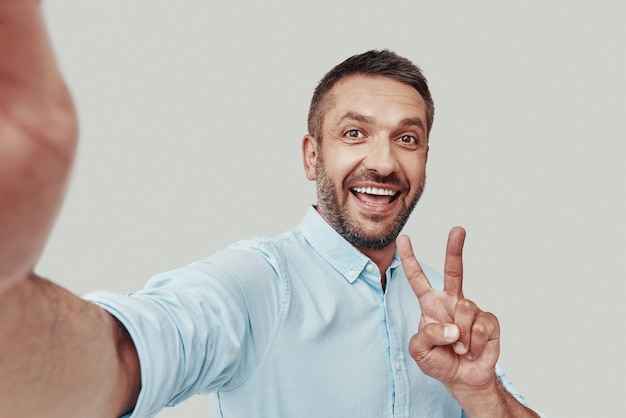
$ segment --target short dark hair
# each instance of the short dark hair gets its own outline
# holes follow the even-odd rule
[[[311,101],[308,118],[308,129],[310,134],[320,140],[324,117],[331,100],[330,92],[336,83],[342,79],[351,75],[358,74],[373,76],[384,76],[414,87],[422,97],[426,105],[426,128],[428,136],[434,120],[434,103],[428,87],[427,81],[420,68],[407,59],[389,50],[383,50],[372,50],[350,57],[330,70],[322,79],[316,87]]]

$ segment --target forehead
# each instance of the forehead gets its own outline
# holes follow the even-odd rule
[[[343,78],[336,83],[331,90],[327,116],[332,119],[332,115],[342,114],[346,112],[354,112],[375,118],[380,115],[387,117],[395,115],[400,118],[417,117],[426,123],[426,105],[420,93],[412,86],[384,76],[372,76],[357,74]]]

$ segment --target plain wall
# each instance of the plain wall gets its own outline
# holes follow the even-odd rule
[[[441,269],[448,229],[455,224],[467,227],[465,295],[498,316],[502,329],[501,365],[532,405],[553,417],[616,416],[622,409],[623,386],[612,377],[626,373],[622,352],[625,234],[624,114],[626,110],[624,27],[617,1],[436,2],[398,1],[237,2],[133,0],[60,0],[44,4],[58,59],[76,100],[81,122],[81,141],[68,197],[37,271],[79,294],[95,289],[136,290],[153,274],[200,259],[236,240],[253,235],[274,235],[297,224],[315,197],[314,185],[304,178],[300,150],[311,93],[322,74],[347,57],[373,48],[390,48],[420,65],[429,79],[436,106],[425,194],[404,231],[412,236],[419,260]],[[162,413],[158,417],[207,417],[207,399],[202,395]]]

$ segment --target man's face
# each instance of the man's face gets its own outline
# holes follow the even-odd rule
[[[317,182],[318,202],[317,209],[324,219],[347,240],[357,247],[367,249],[378,249],[386,247],[392,243],[400,232],[423,191],[428,148],[426,126],[426,106],[420,94],[410,86],[386,77],[353,75],[338,82],[331,91],[332,98],[322,126],[322,138],[305,137],[303,147],[306,174],[308,178]]]

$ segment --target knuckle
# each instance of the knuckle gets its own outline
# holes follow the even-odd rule
[[[478,322],[475,322],[472,328],[472,333],[474,338],[478,337],[479,339],[483,339],[487,337],[489,333],[488,329],[487,324],[481,321],[476,321]]]
[[[472,327],[472,333],[481,336],[485,338],[489,338],[493,334],[499,330],[499,324],[497,318],[494,314],[487,312],[481,312],[477,317]]]
[[[429,350],[424,348],[423,344],[418,340],[422,337],[417,334],[411,338],[409,345],[409,354],[415,361],[419,362],[423,360],[428,354]]]
[[[470,300],[466,299],[460,299],[457,303],[457,309],[458,309],[464,312],[470,312],[478,310],[478,308],[476,304]]]

